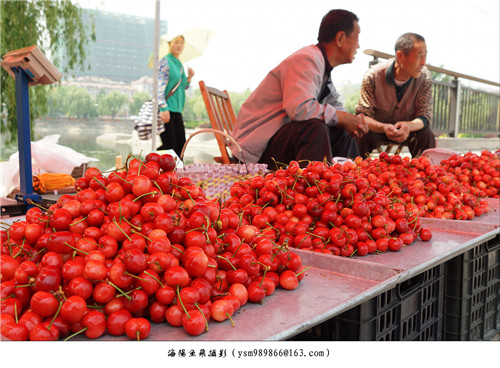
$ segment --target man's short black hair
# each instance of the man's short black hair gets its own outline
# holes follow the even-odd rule
[[[409,32],[402,35],[398,38],[395,44],[395,52],[402,50],[405,55],[407,55],[413,49],[414,43],[418,42],[422,42],[426,43],[424,37],[418,34]]]
[[[336,9],[329,11],[323,18],[319,30],[318,37],[318,41],[321,42],[327,43],[335,39],[337,32],[344,31],[348,37],[352,32],[354,28],[354,22],[359,20],[357,16],[353,13],[349,11],[340,9]]]

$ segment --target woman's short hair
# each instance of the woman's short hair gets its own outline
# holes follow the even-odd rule
[[[349,11],[341,9],[336,9],[329,11],[323,18],[319,30],[318,37],[318,41],[326,43],[330,42],[334,40],[338,32],[344,31],[348,37],[352,32],[354,28],[354,22],[359,20],[357,16],[353,13]]]
[[[397,40],[395,44],[395,51],[397,54],[397,51],[402,51],[406,56],[412,50],[415,42],[424,42],[425,44],[425,38],[415,33],[408,32],[400,36]]]

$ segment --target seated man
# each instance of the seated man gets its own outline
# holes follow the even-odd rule
[[[243,154],[239,153],[234,144],[230,145],[233,156],[241,161],[252,163],[266,163],[271,170],[276,167],[275,163],[286,165],[293,160],[299,161],[304,167],[308,160],[315,161],[330,160],[336,156],[355,158],[359,154],[355,140],[368,132],[368,127],[362,116],[357,116],[346,112],[332,83],[330,75],[333,68],[339,65],[353,62],[357,47],[360,29],[356,15],[344,10],[332,10],[324,16],[319,31],[318,44],[304,47],[288,57],[269,73],[242,106],[238,115],[232,135],[241,147]]]
[[[412,157],[418,157],[424,150],[435,147],[435,137],[429,126],[433,115],[432,83],[431,74],[425,66],[427,52],[425,40],[422,36],[412,33],[406,33],[398,38],[395,45],[396,57],[371,67],[365,75],[362,83],[359,101],[356,107],[356,114],[364,114],[369,127],[370,132],[358,140],[358,145],[361,156],[365,159],[381,141],[389,141],[407,144]]]

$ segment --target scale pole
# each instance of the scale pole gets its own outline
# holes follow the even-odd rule
[[[33,189],[32,163],[31,158],[31,142],[30,119],[29,96],[29,91],[28,89],[30,78],[26,72],[21,68],[12,68],[15,73],[17,114],[18,141],[19,161],[20,189],[20,196],[22,196],[25,203],[28,198],[35,200],[40,200],[40,196],[38,194],[34,194]]]

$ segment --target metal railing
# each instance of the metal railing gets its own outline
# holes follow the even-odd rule
[[[432,72],[453,77],[451,82],[433,80],[433,99],[434,105],[432,129],[435,133],[443,133],[453,137],[458,137],[459,133],[478,134],[486,135],[491,134],[500,135],[500,104],[499,83],[455,72],[430,65],[425,66]],[[379,58],[388,59],[395,56],[367,48],[364,53],[373,57],[369,64],[370,66],[379,63]],[[496,87],[496,92],[483,89],[477,89],[465,86],[461,83],[460,78]]]

